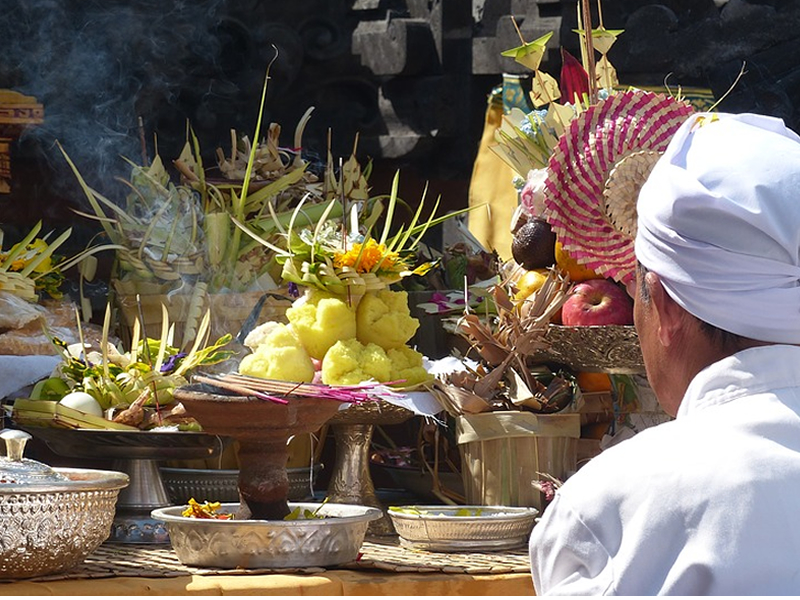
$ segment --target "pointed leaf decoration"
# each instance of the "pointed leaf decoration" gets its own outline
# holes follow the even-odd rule
[[[568,52],[565,48],[561,47],[562,65],[560,76],[560,89],[563,102],[573,104],[579,104],[585,96],[589,94],[590,89],[589,82],[589,77],[586,71],[578,59]]]
[[[523,177],[533,168],[542,168],[546,166],[555,140],[543,126],[541,117],[535,112],[526,115],[523,111],[515,107],[504,117],[500,127],[495,132],[495,138],[497,145],[489,147],[516,172]],[[530,135],[529,132],[536,132],[536,135]],[[551,102],[550,107],[558,105]]]
[[[563,104],[553,103],[548,107],[548,111],[545,117],[545,123],[548,127],[553,129],[554,135],[549,136],[547,142],[549,148],[554,148],[558,142],[558,138],[563,134],[565,129],[578,113],[575,109],[582,106],[580,103],[568,106]]]
[[[554,32],[550,32],[533,41],[524,43],[520,46],[501,52],[502,56],[513,58],[518,63],[534,71],[538,70],[540,64],[546,49],[546,44],[552,36]]]
[[[354,154],[343,164],[344,196],[353,201],[364,201],[368,199],[368,185],[366,180],[362,173],[361,168]]]
[[[337,179],[334,169],[334,161],[331,152],[329,139],[328,158],[324,179],[324,196],[326,201],[335,200],[341,200],[342,196],[348,201],[366,201],[369,197],[368,174],[367,169],[363,170],[356,157],[358,136],[356,137],[350,158],[341,165],[341,172]]]
[[[594,49],[602,54],[606,54],[614,43],[617,37],[625,31],[623,30],[610,30],[600,27],[592,30],[592,41]],[[572,31],[582,37],[585,36],[585,29],[575,29]]]
[[[603,55],[607,53],[611,47],[615,42],[617,37],[625,31],[623,30],[608,30],[601,26],[601,27],[592,30],[592,40],[595,49]]]
[[[612,90],[619,84],[617,73],[614,67],[608,60],[606,56],[603,56],[596,64],[596,79],[601,88]]]
[[[532,80],[532,89],[530,93],[531,100],[536,108],[549,104],[560,98],[561,94],[559,88],[558,82],[550,75],[541,71],[536,71]]]

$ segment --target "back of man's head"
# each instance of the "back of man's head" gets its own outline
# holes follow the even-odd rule
[[[800,138],[778,119],[750,114],[737,115],[706,113],[693,116],[678,130],[641,190],[637,206],[638,224],[635,247],[637,258],[644,266],[658,274],[665,289],[674,300],[695,317],[718,328],[748,338],[766,342],[800,344]]]

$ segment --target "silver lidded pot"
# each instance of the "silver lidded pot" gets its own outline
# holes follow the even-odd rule
[[[24,431],[4,428],[0,433],[6,447],[6,456],[0,456],[0,522],[3,528],[3,538],[0,544],[0,579],[28,578],[66,571],[78,565],[110,535],[117,497],[121,489],[128,485],[129,477],[122,472],[72,468],[52,468],[42,463],[23,456],[26,443],[33,437]]]

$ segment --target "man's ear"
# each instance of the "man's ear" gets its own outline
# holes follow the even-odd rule
[[[664,348],[674,344],[678,334],[681,329],[685,312],[669,295],[664,288],[658,275],[653,272],[646,272],[644,282],[648,288],[657,319],[657,330],[659,339]]]

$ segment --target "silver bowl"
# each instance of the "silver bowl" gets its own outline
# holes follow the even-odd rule
[[[378,509],[365,506],[326,503],[320,508],[319,503],[289,503],[290,510],[296,508],[315,510],[325,518],[302,520],[232,520],[200,519],[181,516],[186,506],[173,506],[152,511],[152,517],[166,522],[172,546],[180,561],[185,565],[226,569],[249,568],[294,568],[335,566],[356,560],[370,521],[380,518],[383,513]],[[221,512],[236,513],[239,503],[222,503]]]
[[[52,574],[68,570],[79,564],[104,541],[109,537],[115,513],[115,506],[119,490],[128,485],[129,477],[121,472],[86,469],[54,468],[53,472],[67,476],[66,482],[0,484],[0,521],[2,528],[0,535],[0,577],[17,579]]]
[[[187,503],[190,498],[194,498],[199,501],[230,502],[239,502],[238,487],[238,469],[200,469],[161,467],[160,473],[170,499],[175,504]],[[313,480],[311,471],[308,467],[286,468],[289,481],[289,490],[287,496],[289,501],[300,501],[312,497],[312,485],[322,467],[321,463],[313,466]]]
[[[226,439],[204,432],[76,429],[24,426],[24,430],[45,442],[52,451],[63,457],[93,459],[112,459],[111,469],[128,474],[131,484],[119,494],[116,514],[112,527],[110,541],[124,543],[166,544],[169,540],[163,522],[153,520],[148,516],[152,509],[172,505],[158,470],[158,460],[185,460],[209,458],[222,452]]]
[[[469,506],[416,505],[389,508],[388,513],[399,536],[401,545],[408,548],[445,552],[485,550],[504,550],[524,546],[528,541],[538,510],[534,508],[524,507],[484,506],[473,505]],[[470,516],[459,516],[465,512]]]

